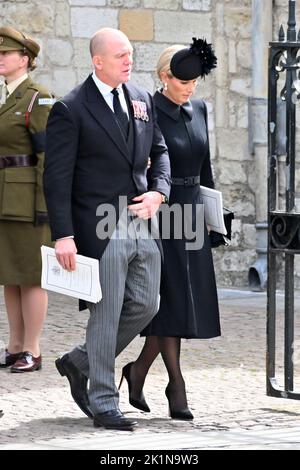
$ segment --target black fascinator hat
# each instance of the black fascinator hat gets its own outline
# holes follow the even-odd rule
[[[215,68],[217,64],[217,59],[211,44],[209,45],[205,39],[196,39],[194,36],[193,41],[189,48],[185,48],[175,53],[171,60],[170,67],[172,74],[177,78],[181,80],[192,80],[200,76],[202,78],[209,74],[213,68]]]

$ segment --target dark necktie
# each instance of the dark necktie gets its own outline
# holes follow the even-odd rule
[[[113,95],[113,106],[115,115],[122,131],[125,137],[127,138],[128,132],[129,123],[127,114],[123,109],[120,103],[118,90],[115,87],[111,92]]]

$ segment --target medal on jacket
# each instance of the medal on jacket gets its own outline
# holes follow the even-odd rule
[[[134,118],[136,119],[140,119],[147,122],[149,121],[149,117],[147,111],[147,106],[145,102],[137,100],[132,100],[132,102],[134,113]]]

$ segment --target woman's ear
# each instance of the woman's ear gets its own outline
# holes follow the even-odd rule
[[[163,71],[160,73],[160,79],[163,83],[166,82],[167,79],[169,78],[167,72]]]
[[[30,62],[30,60],[28,56],[27,55],[23,55],[21,56],[23,64],[22,66],[22,68],[25,64],[27,68],[29,68]]]

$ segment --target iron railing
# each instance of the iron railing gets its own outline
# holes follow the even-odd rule
[[[300,46],[300,30],[297,36],[295,14],[295,0],[289,0],[289,13],[287,33],[286,37],[282,25],[280,28],[278,42],[270,42],[269,53],[269,68],[268,123],[268,281],[267,292],[268,296],[267,307],[267,395],[284,398],[300,399],[300,393],[294,392],[294,366],[293,362],[294,346],[294,256],[300,254],[300,213],[296,213],[295,202],[296,122],[296,105],[300,95],[300,82],[299,78],[300,62],[299,50]],[[285,270],[284,274],[285,278],[284,341],[284,384],[280,387],[276,378],[275,360],[276,356],[276,296],[278,256],[283,257]],[[278,134],[285,131],[286,141],[286,158],[285,167],[286,175],[285,198],[285,210],[278,210],[279,192],[278,183],[279,155]],[[285,129],[279,129],[278,104],[278,97],[285,102]],[[282,87],[278,84],[283,83]]]

